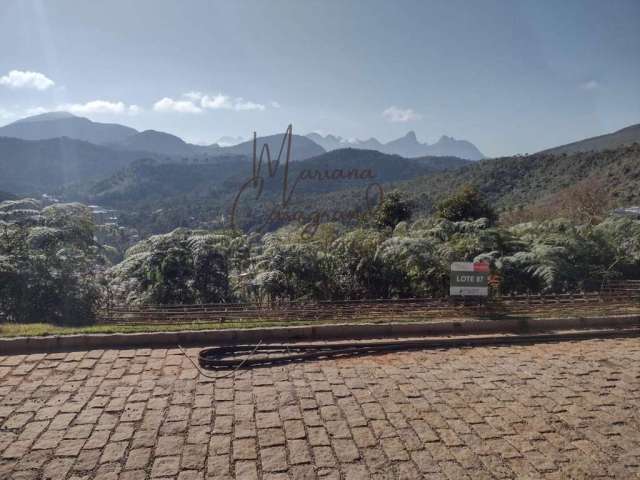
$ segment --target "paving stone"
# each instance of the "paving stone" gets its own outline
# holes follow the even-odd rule
[[[206,461],[207,445],[205,444],[199,444],[195,445],[186,445],[182,450],[182,456],[181,467],[185,469],[191,469],[198,470],[203,469]]]
[[[332,443],[334,450],[340,462],[346,463],[355,461],[360,458],[360,454],[356,445],[352,440],[334,439]]]
[[[276,428],[270,428],[268,429],[263,429],[258,431],[258,435],[259,443],[261,447],[265,447],[277,445],[284,445],[285,441],[285,435],[283,430]]]
[[[287,446],[289,453],[289,461],[292,465],[311,462],[311,454],[307,442],[303,440],[287,440]]]
[[[17,465],[17,470],[37,469],[41,468],[51,456],[51,451],[34,450],[21,457]]]
[[[604,479],[635,478],[640,474],[640,387],[640,339],[628,338],[546,344],[417,351],[302,363],[246,371],[229,378],[211,379],[200,375],[177,349],[114,350],[19,356],[0,356],[0,479],[16,480],[149,480],[259,479],[264,480],[365,478],[369,480],[397,479],[592,478]]]
[[[155,459],[152,467],[151,474],[152,477],[164,477],[176,475],[178,474],[180,466],[180,456],[171,456],[169,457],[160,457]]]
[[[258,472],[257,467],[255,462],[251,461],[239,461],[235,463],[235,476],[239,479],[254,480],[258,480]]]
[[[104,449],[102,455],[100,459],[100,463],[114,462],[119,460],[123,458],[127,444],[127,442],[120,442],[118,443],[108,443]]]
[[[326,446],[319,446],[313,448],[314,465],[319,468],[328,468],[336,466],[337,462],[335,457],[331,448]]]
[[[279,427],[283,424],[277,412],[261,412],[256,414],[256,424],[257,428],[262,429],[270,428],[275,427]]]
[[[180,436],[160,436],[157,441],[155,452],[155,456],[169,456],[174,455],[178,452],[180,452],[184,443],[184,438]]]
[[[238,440],[233,440],[233,458],[237,460],[253,460],[257,459],[256,447],[256,443],[254,439],[242,439]]]
[[[75,460],[71,458],[56,458],[48,462],[44,467],[42,477],[45,480],[58,480],[65,477],[67,473],[71,468]]]
[[[124,468],[126,470],[145,469],[149,463],[151,456],[151,448],[137,448],[129,451],[126,463]]]
[[[204,477],[203,472],[192,470],[182,470],[179,474],[177,480],[203,480]]]
[[[267,472],[272,472],[285,471],[287,468],[287,453],[285,447],[281,446],[273,446],[275,447],[260,448],[260,454],[262,469]]]
[[[303,421],[298,420],[286,420],[284,424],[285,435],[287,439],[299,439],[304,438],[306,434]]]
[[[290,468],[290,473],[291,477],[295,479],[306,480],[316,480],[317,476],[313,466],[308,464],[303,465],[295,465]]]
[[[55,451],[55,456],[67,456],[76,457],[79,453],[85,442],[84,438],[77,440],[64,440],[59,443]]]
[[[329,437],[325,428],[323,427],[309,427],[308,432],[308,436],[310,445],[315,446],[325,446],[330,445]]]

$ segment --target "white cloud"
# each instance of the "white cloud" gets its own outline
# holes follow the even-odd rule
[[[234,104],[233,108],[239,111],[256,110],[263,111],[266,109],[265,105],[256,103],[249,101],[245,101],[241,98],[237,98]]]
[[[200,104],[203,108],[212,109],[233,109],[233,104],[230,97],[222,94],[218,94],[214,96],[203,95],[200,100]]]
[[[38,106],[39,107],[34,107],[28,108],[25,112],[27,116],[32,116],[41,114],[49,112],[50,110],[44,107]]]
[[[281,105],[276,101],[272,101],[271,104],[272,107],[277,109],[281,108]]]
[[[391,106],[383,111],[382,116],[391,122],[396,123],[403,123],[418,120],[422,118],[422,115],[413,111],[411,108],[403,109],[399,108],[395,106]]]
[[[600,85],[598,81],[591,79],[593,80],[586,81],[579,85],[581,89],[589,91],[597,89],[601,86]]]
[[[103,100],[94,100],[82,104],[80,103],[59,105],[56,109],[70,112],[77,115],[98,114],[111,114],[115,115],[124,114],[134,115],[140,112],[140,108],[136,105],[131,105],[127,106],[125,103],[120,101],[114,102]]]
[[[0,119],[10,119],[14,117],[15,115],[13,112],[0,108]]]
[[[246,100],[241,97],[232,98],[231,96],[220,93],[214,95],[210,95],[195,91],[190,91],[182,95],[186,100],[176,100],[166,97],[159,101],[154,106],[154,110],[159,111],[173,111],[185,113],[199,113],[203,110],[225,110],[244,111],[257,110],[262,111],[266,109],[266,105]],[[278,102],[272,102],[272,107],[273,105]]]
[[[167,112],[190,113],[201,113],[202,109],[196,105],[190,100],[175,100],[168,97],[164,97],[153,105],[153,109],[158,112]]]
[[[45,90],[55,85],[55,82],[42,73],[30,71],[11,70],[7,75],[0,77],[0,85],[7,86],[13,88],[30,88],[38,90]]]

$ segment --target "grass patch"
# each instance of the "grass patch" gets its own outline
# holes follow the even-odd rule
[[[13,323],[0,324],[0,337],[32,336],[88,334],[129,333],[152,332],[165,332],[189,330],[205,330],[283,326],[295,326],[308,324],[308,322],[286,321],[288,322],[251,322],[217,323],[183,323],[170,325],[166,324],[142,324],[136,325],[114,324],[102,324],[83,326],[62,326],[44,323],[17,324]]]
[[[296,320],[289,319],[260,321],[252,319],[232,322],[201,322],[166,324],[103,324],[65,326],[43,323],[0,323],[0,337],[35,336],[57,335],[162,332],[193,330],[209,330],[269,327],[298,326],[338,323],[366,323],[421,322],[455,320],[483,320],[525,319],[559,317],[585,317],[640,314],[640,305],[605,305],[576,306],[572,308],[562,307],[540,310],[533,309],[526,312],[512,312],[511,314],[475,315],[471,312],[460,311],[448,314],[430,315],[429,313],[400,316],[392,314],[388,317],[368,317],[344,319]]]

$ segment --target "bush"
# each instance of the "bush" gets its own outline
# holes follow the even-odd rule
[[[438,217],[455,222],[462,221],[470,221],[482,218],[487,218],[492,224],[496,219],[496,214],[495,212],[478,189],[470,185],[466,185],[460,190],[437,205],[436,209]]]

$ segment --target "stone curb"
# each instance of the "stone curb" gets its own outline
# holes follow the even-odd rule
[[[640,326],[640,315],[619,315],[621,316],[499,320],[468,320],[415,323],[353,324],[327,324],[307,326],[254,328],[246,329],[211,330],[167,332],[99,334],[87,334],[32,337],[0,338],[0,355],[40,353],[79,350],[166,347],[187,346],[209,346],[231,344],[253,344],[261,340],[266,343],[297,341],[354,340],[377,338],[394,338],[424,336],[453,336],[487,334],[526,334],[536,332],[552,332],[556,330],[611,328],[617,329]]]

